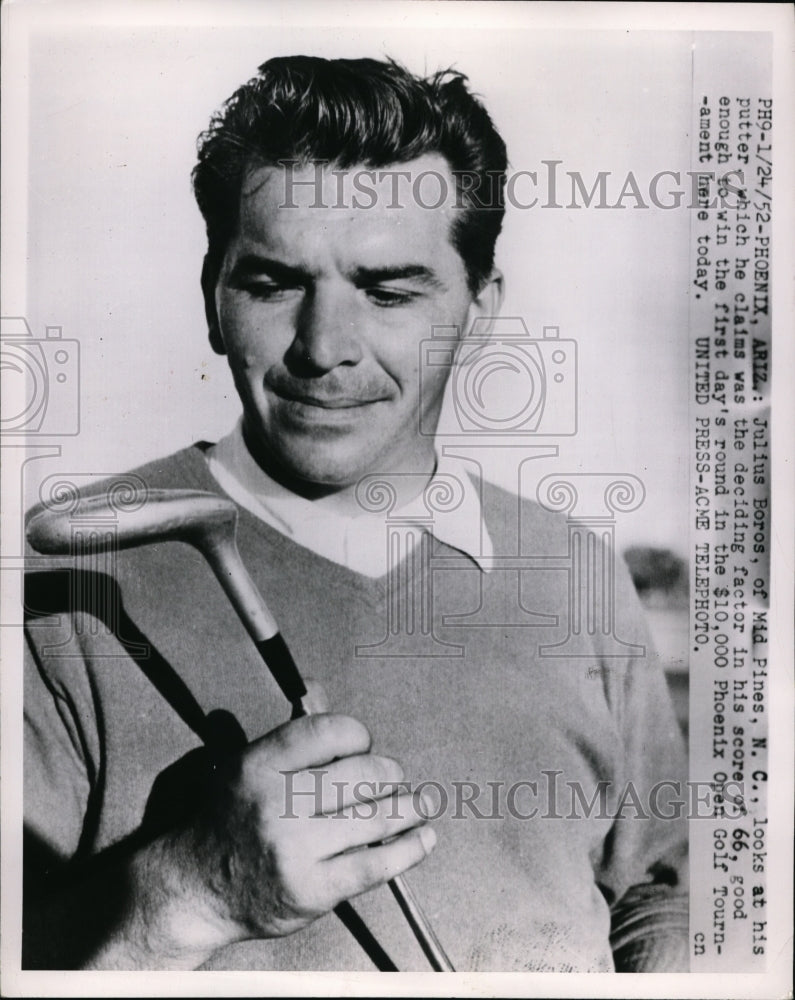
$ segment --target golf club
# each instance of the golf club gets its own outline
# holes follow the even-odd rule
[[[308,714],[303,699],[307,691],[293,658],[264,599],[251,578],[240,556],[236,542],[237,509],[231,501],[209,492],[179,489],[147,489],[140,494],[140,502],[119,503],[111,501],[112,485],[106,492],[79,499],[80,515],[100,520],[104,514],[113,530],[101,535],[92,531],[91,548],[93,552],[114,548],[121,549],[162,542],[182,542],[192,545],[204,556],[272,675],[291,705],[293,718]],[[80,518],[75,518],[74,509],[60,510],[45,507],[31,515],[26,526],[28,541],[37,552],[50,555],[78,555],[81,547]],[[401,876],[396,876],[388,884],[417,940],[435,971],[455,971],[410,889]],[[351,904],[345,901],[333,909],[381,971],[398,971]]]

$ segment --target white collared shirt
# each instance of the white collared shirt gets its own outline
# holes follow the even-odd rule
[[[297,543],[330,560],[368,577],[379,578],[387,572],[387,530],[389,524],[426,530],[439,541],[464,553],[486,572],[493,553],[492,543],[483,519],[478,489],[467,473],[463,462],[449,457],[442,458],[426,488],[407,503],[400,503],[400,485],[416,490],[416,476],[372,476],[368,495],[366,478],[361,485],[362,513],[354,516],[339,513],[295,494],[276,482],[261,469],[246,447],[240,420],[231,432],[208,450],[207,457],[210,472],[227,494],[248,511]],[[396,491],[394,504],[388,511],[374,509],[385,496],[384,490],[379,490],[379,483],[387,483]],[[417,544],[422,530],[404,532],[410,544]]]

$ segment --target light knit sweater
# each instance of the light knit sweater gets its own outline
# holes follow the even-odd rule
[[[374,751],[398,758],[413,785],[426,780],[448,803],[434,823],[439,842],[433,854],[407,876],[458,970],[598,971],[612,969],[610,906],[624,897],[622,943],[649,968],[665,966],[685,938],[686,923],[667,897],[683,891],[684,821],[637,818],[635,809],[572,818],[570,783],[579,783],[587,803],[604,780],[613,807],[631,783],[642,804],[656,782],[686,780],[680,736],[661,671],[652,656],[606,657],[595,634],[570,658],[542,656],[538,648],[566,639],[569,577],[561,568],[485,575],[468,557],[434,540],[428,565],[417,559],[399,575],[404,588],[432,586],[432,610],[437,654],[460,647],[462,655],[416,655],[417,633],[399,629],[385,655],[372,648],[387,636],[387,600],[408,595],[323,559],[241,509],[237,541],[244,561],[266,597],[304,675],[323,683],[332,709],[361,718],[373,735]],[[98,565],[87,559],[63,573],[57,560],[32,562],[28,585],[30,663],[26,670],[25,810],[30,860],[40,868],[99,853],[139,827],[157,774],[203,742],[207,714],[220,709],[234,716],[250,740],[287,720],[287,705],[200,555],[186,544],[165,543],[124,551]],[[206,967],[217,969],[370,969],[366,955],[332,913],[292,937],[244,943],[218,951]],[[559,556],[568,549],[567,521],[484,483],[480,499],[496,552]],[[384,886],[356,900],[356,906],[398,965],[404,971],[429,968],[389,892]],[[198,444],[136,471],[149,486],[218,490]],[[627,642],[647,644],[640,610],[626,571],[620,565],[616,587],[616,633]],[[522,608],[558,618],[558,625],[506,625],[494,608],[513,606],[518,578]],[[485,599],[492,610],[491,624],[469,626],[444,619],[476,612]],[[469,781],[482,791],[472,809],[461,800],[476,795]]]

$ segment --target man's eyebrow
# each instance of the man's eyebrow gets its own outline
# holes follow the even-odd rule
[[[247,253],[236,260],[232,268],[230,276],[233,281],[264,274],[276,279],[298,283],[311,280],[311,276],[308,271],[298,266],[289,265],[275,259],[253,253]]]
[[[375,267],[356,267],[350,276],[357,287],[367,287],[390,281],[411,279],[429,287],[444,289],[445,285],[432,268],[421,264],[408,263]],[[298,284],[311,282],[313,278],[311,272],[299,266],[287,264],[272,258],[254,253],[248,253],[241,256],[233,265],[230,276],[231,280],[239,280],[260,275],[266,275],[277,280]]]
[[[363,267],[356,268],[353,274],[354,283],[359,287],[364,287],[390,281],[406,279],[413,279],[424,285],[440,289],[445,288],[444,284],[433,269],[421,264],[399,264],[373,268]]]

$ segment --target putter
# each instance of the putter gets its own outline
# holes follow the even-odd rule
[[[179,489],[148,489],[141,494],[142,503],[122,506],[111,502],[108,493],[80,499],[81,515],[112,515],[113,533],[92,537],[92,551],[130,548],[148,544],[179,541],[192,545],[204,556],[270,672],[292,707],[292,719],[308,714],[302,700],[307,692],[299,671],[270,611],[242,561],[236,543],[237,509],[231,501],[209,492]],[[72,512],[44,508],[30,517],[26,526],[28,541],[37,552],[50,555],[75,555],[79,543]],[[388,884],[421,948],[435,971],[455,971],[452,965],[416,899],[402,876],[396,876]],[[345,900],[334,908],[334,912],[357,940],[380,971],[399,971],[352,905]]]

